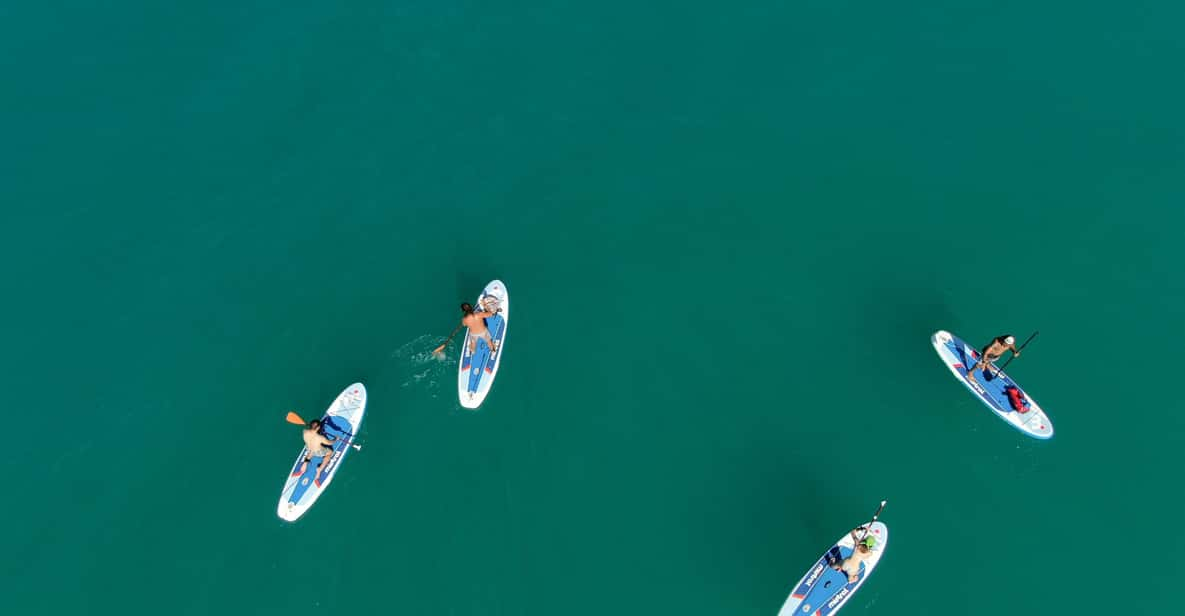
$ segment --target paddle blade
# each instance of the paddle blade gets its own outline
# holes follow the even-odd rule
[[[301,417],[294,412],[289,411],[285,419],[290,423],[300,425],[305,425],[306,423]]]
[[[873,516],[870,524],[876,522],[887,503],[887,500],[882,500],[876,512]]]

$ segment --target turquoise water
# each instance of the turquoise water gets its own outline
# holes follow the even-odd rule
[[[843,614],[932,614],[1168,612],[1181,563],[1155,557],[1185,548],[1173,521],[1181,509],[1182,413],[1171,356],[1185,343],[1183,261],[1185,134],[1180,5],[1161,1],[1111,7],[1061,3],[894,4],[834,2],[699,3],[242,3],[218,6],[38,4],[0,8],[2,242],[9,446],[2,590],[11,613],[249,614],[320,610],[414,614],[775,614],[794,583],[826,547],[884,500],[893,540],[879,568]],[[371,393],[363,442],[322,500],[295,526],[278,520],[274,505],[300,439],[284,412],[316,413],[356,379]],[[928,344],[937,328],[981,344],[1001,332],[1042,334],[1009,369],[1052,417],[1058,433],[1049,443],[1027,439],[993,416],[952,379]],[[456,321],[456,307],[496,276],[508,284],[516,310],[499,379],[479,412],[461,410],[454,395],[455,342],[445,363],[429,356]]]

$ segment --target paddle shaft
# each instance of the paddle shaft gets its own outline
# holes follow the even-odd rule
[[[864,540],[871,529],[871,527],[878,519],[880,514],[883,510],[887,503],[887,500],[882,500],[877,510],[868,524],[865,528],[860,540],[856,542],[858,544]]]
[[[361,445],[356,443],[352,442],[352,439],[347,439],[346,444],[352,447],[356,450],[360,451],[361,449]]]
[[[996,372],[993,376],[992,379],[998,378],[999,375],[1016,356],[1015,352],[1002,366],[998,368]],[[1038,335],[1039,331],[1034,331],[1017,350],[1017,352],[1022,350]]]
[[[341,431],[343,436],[346,437],[346,444],[353,447],[357,450],[361,451],[361,445],[353,442],[356,436],[353,432]]]

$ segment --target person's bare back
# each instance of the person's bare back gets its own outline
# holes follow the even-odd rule
[[[318,475],[332,457],[334,441],[321,434],[321,420],[311,420],[302,433],[302,437],[305,443],[307,452],[299,471],[302,475],[306,469],[309,462],[315,457],[322,457],[317,470]]]
[[[488,332],[484,319],[493,316],[493,313],[483,312],[474,312],[465,315],[462,319],[462,323],[468,328],[471,335],[476,336],[480,336]]]
[[[302,436],[307,448],[315,456],[319,456],[324,454],[333,447],[333,442],[322,436],[316,429],[308,428],[302,431]]]
[[[460,323],[469,329],[469,355],[475,354],[478,339],[484,339],[492,352],[497,352],[498,344],[492,338],[485,323],[484,319],[495,316],[496,312],[482,311],[474,311],[472,305],[463,302],[461,309],[464,314]]]

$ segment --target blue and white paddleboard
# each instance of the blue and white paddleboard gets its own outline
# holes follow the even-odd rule
[[[862,585],[879,562],[887,546],[888,530],[885,524],[879,521],[857,527],[868,528],[869,535],[877,538],[872,553],[862,564],[858,580],[849,583],[847,574],[832,568],[833,564],[839,563],[852,554],[855,547],[850,532],[846,534],[824,554],[797,584],[779,612],[779,616],[829,616],[838,612]]]
[[[316,471],[323,457],[314,457],[307,466],[303,473],[298,472],[307,452],[307,447],[302,449],[294,464],[284,485],[279,502],[277,512],[280,518],[292,522],[300,518],[316,501],[332,481],[349,451],[361,425],[367,402],[367,392],[362,383],[355,383],[340,393],[321,419],[326,436],[336,437],[331,459],[318,476]]]
[[[497,353],[492,351],[483,339],[478,339],[474,352],[470,353],[470,335],[468,331],[463,342],[458,371],[458,391],[460,403],[464,408],[475,409],[479,407],[487,396],[498,371],[504,350],[509,314],[509,296],[505,285],[498,279],[487,284],[475,303],[475,310],[493,312],[501,307],[501,312],[485,320],[486,326],[498,347]]]
[[[967,370],[979,361],[980,352],[949,332],[939,330],[931,336],[932,346],[954,376],[996,415],[1023,433],[1038,439],[1049,439],[1055,434],[1051,421],[1037,403],[1009,377],[1003,372],[989,379],[981,370],[974,381],[967,379]],[[1014,388],[1013,396],[1019,395],[1020,399],[1027,402],[1027,410],[1023,412],[1014,409],[1008,390]],[[991,368],[991,374],[996,375],[994,363]]]

